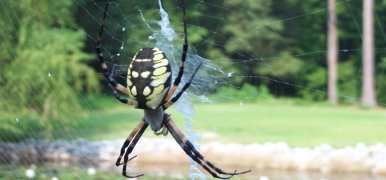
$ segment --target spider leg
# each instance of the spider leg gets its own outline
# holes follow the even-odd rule
[[[173,137],[185,152],[190,157],[202,167],[215,178],[224,179],[228,179],[234,176],[234,175],[238,175],[248,173],[252,170],[250,170],[239,172],[236,171],[236,170],[232,173],[226,172],[217,167],[212,163],[208,161],[206,161],[204,157],[196,150],[191,142],[187,140],[187,139],[184,135],[177,127],[170,117],[169,115],[165,115],[165,118],[164,123]]]
[[[134,138],[130,143],[128,146],[124,155],[124,160],[123,164],[122,175],[128,178],[134,178],[139,177],[144,175],[145,174],[141,174],[133,176],[127,175],[127,163],[132,159],[136,157],[136,156],[133,157],[129,159],[129,156],[132,151],[143,134],[148,126],[148,122],[147,124],[145,121],[141,121],[143,122],[142,125],[139,130],[134,137]],[[117,163],[118,166],[122,164],[118,163]],[[120,159],[119,160],[120,162]]]
[[[129,99],[120,96],[118,92],[128,95],[128,89],[124,86],[116,81],[113,77],[109,72],[109,70],[104,58],[102,51],[102,36],[104,32],[105,26],[105,22],[107,15],[109,4],[110,3],[106,3],[104,10],[103,16],[98,35],[96,42],[96,49],[95,47],[97,57],[101,66],[104,77],[107,79],[109,87],[113,90],[113,93],[116,99],[122,103],[131,105],[134,103],[129,101]]]
[[[143,121],[141,121],[131,132],[123,144],[120,151],[120,154],[116,161],[116,166],[122,165],[121,160],[125,153],[126,149],[131,143],[133,139],[144,126],[145,122]],[[130,157],[129,161],[134,158],[137,156],[135,156],[131,158]]]
[[[178,75],[177,76],[173,83],[172,87],[170,89],[167,94],[166,99],[170,99],[176,90],[178,86],[181,81],[184,72],[184,68],[188,50],[188,37],[186,19],[186,10],[185,1],[183,0],[181,0],[182,11],[183,15],[183,22],[184,34],[184,38],[183,51],[181,57],[181,63],[179,69]]]
[[[173,98],[169,97],[169,99],[165,99],[165,102],[163,106],[165,110],[166,109],[169,107],[179,99],[182,95],[190,86],[196,74],[200,68],[202,64],[202,61],[196,68],[193,73],[192,75],[186,84],[182,87],[181,91],[176,94]]]

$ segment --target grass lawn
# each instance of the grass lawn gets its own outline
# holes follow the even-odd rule
[[[298,104],[292,101],[276,100],[271,102],[244,104],[232,103],[198,104],[194,105],[196,114],[193,120],[193,130],[196,132],[213,132],[218,134],[222,142],[253,143],[276,142],[286,142],[294,146],[312,146],[324,143],[330,144],[335,146],[354,145],[360,142],[367,144],[382,143],[386,143],[386,113],[384,109],[368,110],[357,107],[349,106],[341,106],[337,107],[324,104]],[[137,124],[142,115],[141,111],[121,106],[115,106],[111,108],[90,113],[86,118],[79,120],[79,124],[69,138],[75,138],[80,137],[93,140],[120,138],[125,138],[133,127]],[[185,127],[183,117],[172,109],[170,112],[176,120],[181,128]],[[149,130],[147,136],[154,136]]]

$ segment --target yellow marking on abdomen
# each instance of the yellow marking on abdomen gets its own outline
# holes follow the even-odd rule
[[[153,71],[153,75],[158,76],[164,74],[167,70],[167,68],[165,67],[161,67],[159,68],[158,68]]]
[[[147,96],[151,93],[151,89],[147,86],[146,86],[143,91],[143,95],[146,96]]]
[[[132,86],[133,84],[131,80],[130,79],[129,77],[127,80],[127,86]]]
[[[153,60],[157,60],[156,61],[160,60],[164,58],[163,54],[154,54]]]
[[[139,73],[135,71],[132,71],[132,77],[135,78],[139,77]]]
[[[159,87],[154,89],[153,93],[149,96],[150,97],[146,99],[148,100],[146,103],[147,106],[153,109],[157,108],[160,104],[163,99],[164,96],[167,91],[167,89],[166,88],[165,90],[163,86],[159,86]]]
[[[144,71],[146,72],[142,72],[141,75],[142,78],[148,78],[150,74],[150,71]]]
[[[164,90],[164,86],[162,84],[161,86],[155,87],[153,90],[152,94],[145,99],[150,100],[156,97]]]
[[[133,86],[131,90],[130,91],[133,96],[137,96],[137,91],[136,86]]]
[[[168,77],[169,76],[165,76],[162,78],[156,79],[151,82],[150,85],[154,87],[156,87],[160,85],[165,83],[167,81]]]
[[[158,68],[163,66],[167,66],[168,64],[168,60],[167,59],[163,59],[161,60],[156,62],[153,66],[153,68]]]

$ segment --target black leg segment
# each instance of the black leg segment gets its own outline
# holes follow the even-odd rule
[[[144,175],[145,174],[134,175],[136,176],[127,175],[127,167],[128,161],[129,161],[135,158],[136,156],[129,158],[130,153],[131,153],[139,140],[145,131],[149,124],[144,121],[141,121],[138,125],[130,134],[127,139],[122,146],[119,157],[118,158],[116,162],[116,166],[118,166],[123,165],[122,174],[124,176],[130,178],[134,178],[139,177]],[[122,164],[121,160],[123,156],[123,162]]]
[[[126,98],[120,96],[118,92],[119,91],[120,93],[127,94],[128,92],[127,88],[120,84],[113,78],[112,74],[109,70],[104,58],[104,56],[102,50],[102,37],[104,32],[106,19],[108,10],[110,3],[106,3],[104,10],[103,16],[96,42],[96,49],[95,47],[97,57],[101,66],[104,77],[107,79],[109,87],[113,90],[113,93],[116,99],[121,102],[125,104],[129,104],[129,100]]]
[[[187,140],[187,139],[184,135],[177,127],[173,121],[171,120],[169,115],[165,115],[165,118],[164,123],[167,128],[177,142],[185,152],[190,157],[215,178],[224,179],[228,179],[234,176],[251,172],[251,170],[244,171],[240,172],[237,172],[236,170],[232,173],[223,171],[223,170],[217,167],[212,163],[208,161],[206,161],[202,154],[197,151],[191,142]]]

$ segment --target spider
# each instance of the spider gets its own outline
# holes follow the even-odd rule
[[[158,48],[143,48],[139,50],[133,58],[129,66],[127,74],[127,88],[116,81],[110,72],[102,52],[102,36],[104,32],[106,19],[109,6],[109,1],[105,6],[102,21],[99,28],[98,37],[96,41],[96,53],[104,75],[116,99],[122,103],[127,105],[134,106],[135,108],[144,110],[144,117],[129,135],[121,147],[120,154],[115,164],[118,166],[123,165],[122,171],[122,175],[129,178],[136,178],[145,174],[131,175],[127,175],[127,162],[137,157],[135,156],[128,158],[142,135],[149,125],[156,135],[165,135],[169,132],[187,155],[215,178],[224,179],[228,179],[235,175],[245,174],[251,170],[239,172],[235,171],[231,173],[223,171],[210,162],[204,159],[203,155],[199,152],[176,125],[169,114],[165,113],[168,108],[176,102],[189,87],[192,81],[202,64],[199,64],[191,76],[178,93],[176,92],[184,72],[184,67],[187,55],[188,47],[188,39],[186,19],[185,4],[184,0],[181,0],[184,35],[184,39],[180,65],[178,75],[172,84],[172,73],[171,68],[165,53]],[[122,97],[120,93],[129,96],[129,98]]]

